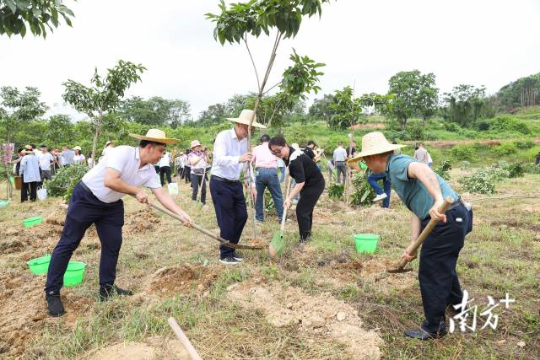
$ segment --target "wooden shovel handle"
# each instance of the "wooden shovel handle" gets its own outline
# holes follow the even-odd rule
[[[229,241],[194,223],[192,223],[191,227],[204,234],[210,237],[215,239],[225,246],[235,249],[255,249],[259,250],[264,247],[258,246],[243,245],[231,243]],[[185,219],[181,216],[175,213],[152,202],[148,201],[148,204],[155,209],[168,215],[182,222],[185,222]]]
[[[169,325],[188,353],[193,360],[202,360],[202,359],[190,341],[182,330],[177,323],[174,318],[170,317],[168,320]]]
[[[288,207],[285,207],[283,211],[282,219],[281,224],[281,232],[283,235],[286,219],[287,215]],[[287,199],[289,195],[291,182],[291,178],[289,174],[287,174],[286,179],[286,194],[285,199]]]
[[[435,226],[437,225],[438,221],[432,218],[418,237],[414,242],[411,249],[413,253],[419,248],[429,235]],[[451,197],[444,198],[444,202],[439,209],[439,213],[445,214],[449,207],[453,204],[455,200]],[[396,270],[402,270],[406,266],[407,262],[405,259],[401,259],[396,266]]]

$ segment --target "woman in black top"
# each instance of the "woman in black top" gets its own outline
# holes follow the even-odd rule
[[[313,160],[300,150],[296,150],[288,146],[283,136],[279,135],[270,140],[269,147],[272,153],[276,156],[284,160],[289,169],[289,173],[296,183],[295,187],[290,191],[289,195],[284,202],[284,207],[288,208],[296,195],[300,193],[301,197],[296,208],[296,213],[299,226],[300,236],[300,241],[304,242],[309,240],[311,236],[311,232],[314,207],[318,200],[324,190],[325,182],[323,177]]]

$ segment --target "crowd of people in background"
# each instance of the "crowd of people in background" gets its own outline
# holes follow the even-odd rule
[[[38,188],[42,187],[45,180],[51,180],[52,178],[60,168],[67,167],[78,164],[84,164],[93,168],[93,157],[91,151],[87,157],[84,155],[80,146],[76,146],[72,148],[64,146],[62,150],[57,148],[50,150],[46,144],[41,144],[39,151],[34,144],[29,144],[23,148],[19,148],[17,153],[18,157],[12,161],[16,184],[21,187],[21,202],[29,201],[36,201]],[[114,141],[108,141],[102,153],[101,159],[109,153],[114,147]]]

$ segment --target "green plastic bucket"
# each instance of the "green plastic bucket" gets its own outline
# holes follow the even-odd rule
[[[34,217],[25,219],[23,220],[23,224],[25,228],[30,228],[36,225],[41,224],[41,217],[37,216],[39,217]]]
[[[84,272],[86,267],[86,263],[75,261],[69,261],[67,269],[64,275],[64,286],[73,286],[82,283],[84,276]]]
[[[13,176],[11,176],[10,179],[11,184],[14,185],[15,184],[15,180]]]
[[[355,234],[354,236],[356,247],[358,253],[369,253],[371,254],[375,252],[379,238],[379,235],[375,234]]]
[[[33,259],[28,261],[27,264],[29,267],[32,274],[43,274],[47,273],[48,269],[51,259],[51,255],[45,255],[45,256]]]

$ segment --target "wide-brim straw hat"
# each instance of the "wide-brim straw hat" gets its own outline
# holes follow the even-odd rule
[[[394,144],[390,143],[386,138],[383,133],[379,132],[370,132],[362,137],[362,151],[356,154],[352,159],[348,160],[348,162],[356,162],[362,160],[364,157],[379,154],[381,154],[399,149],[407,145]]]
[[[30,145],[26,145],[24,149],[23,150],[24,153],[27,154],[32,154],[34,153],[32,147]]]
[[[238,118],[226,118],[227,120],[246,125],[250,126],[250,122],[253,116],[253,121],[251,124],[252,127],[263,128],[261,129],[266,129],[266,126],[257,122],[253,110],[245,109],[244,108]]]
[[[197,146],[201,146],[201,143],[197,140],[193,140],[190,145],[191,149],[192,149]]]
[[[149,129],[146,135],[130,134],[128,135],[139,140],[145,140],[163,144],[171,144],[180,141],[179,139],[171,138],[167,138],[165,132],[161,130],[157,129]]]

